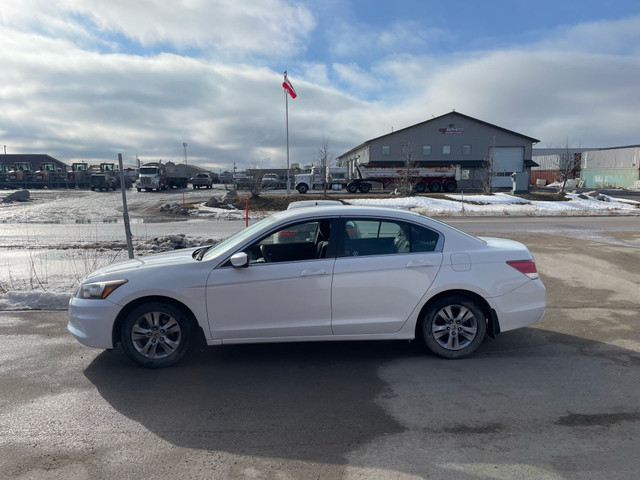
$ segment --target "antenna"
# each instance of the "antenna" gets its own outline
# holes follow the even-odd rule
[[[183,142],[184,154],[184,163],[187,164],[187,143],[185,142]]]

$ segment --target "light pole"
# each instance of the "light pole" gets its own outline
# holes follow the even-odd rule
[[[184,163],[187,164],[187,143],[185,142],[183,142],[184,154]]]

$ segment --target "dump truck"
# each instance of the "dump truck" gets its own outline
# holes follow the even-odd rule
[[[135,184],[136,188],[139,192],[143,190],[148,191],[156,190],[157,191],[173,188],[186,188],[190,177],[188,166],[183,164],[176,164],[168,161],[165,165],[161,162],[149,162],[142,165],[139,170],[139,177]]]

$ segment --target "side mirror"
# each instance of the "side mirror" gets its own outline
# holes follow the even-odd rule
[[[238,252],[231,256],[230,260],[233,267],[236,268],[244,268],[248,267],[248,255],[244,252]]]

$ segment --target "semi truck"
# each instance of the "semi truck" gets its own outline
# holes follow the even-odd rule
[[[139,170],[139,177],[135,184],[136,188],[139,192],[143,190],[148,191],[156,190],[157,191],[173,188],[186,188],[190,177],[188,166],[183,164],[176,164],[168,161],[165,165],[161,162],[151,162],[143,164]]]
[[[295,174],[295,187],[298,192],[303,194],[310,190],[325,190],[325,184],[328,189],[338,190],[344,188],[347,184],[347,177],[348,169],[345,167],[327,167],[326,179],[322,174],[322,166],[313,166],[308,173]]]
[[[424,193],[427,189],[433,192],[445,191],[452,192],[457,189],[457,183],[461,175],[459,166],[440,166],[407,168],[399,166],[369,166],[355,164],[355,175],[349,178],[347,167],[328,167],[326,180],[321,173],[322,169],[317,166],[312,167],[311,172],[295,175],[296,187],[299,193],[303,194],[310,190],[324,190],[326,184],[327,189],[336,190],[344,188],[350,193],[368,193],[374,183],[381,184],[383,189],[390,185],[401,185],[407,182],[417,193]]]

